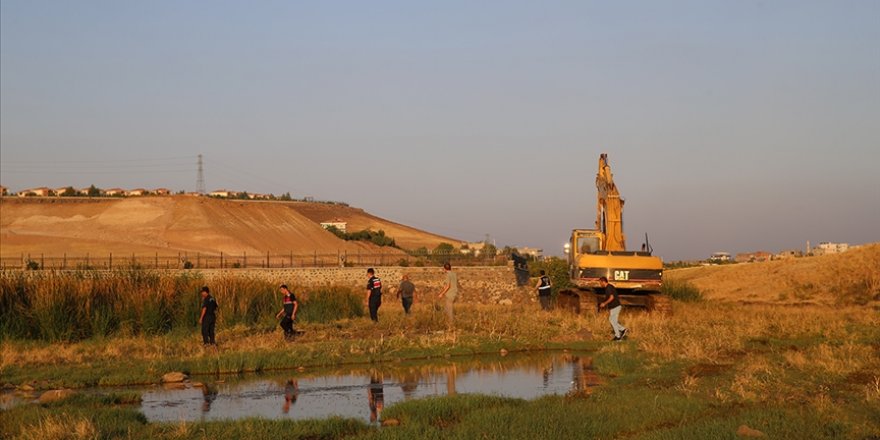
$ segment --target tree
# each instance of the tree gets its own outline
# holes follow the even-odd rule
[[[453,245],[445,242],[441,242],[434,250],[433,253],[437,255],[445,255],[452,254],[455,250]]]
[[[72,197],[77,195],[77,191],[71,186],[68,186],[60,195],[60,196],[65,197]]]
[[[292,199],[290,192],[286,192],[279,197],[279,200],[286,201],[291,201]]]
[[[94,185],[90,185],[89,190],[88,188],[87,195],[90,197],[97,197],[101,196],[101,190]]]

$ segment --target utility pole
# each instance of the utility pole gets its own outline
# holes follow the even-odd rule
[[[201,195],[204,195],[206,192],[205,184],[203,167],[202,154],[198,154],[198,168],[197,185],[196,192]]]

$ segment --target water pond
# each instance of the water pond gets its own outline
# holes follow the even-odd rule
[[[588,392],[590,388],[601,383],[601,379],[593,373],[589,353],[529,352],[495,356],[457,357],[441,360],[363,365],[355,365],[312,373],[308,371],[291,371],[242,376],[234,379],[227,377],[194,377],[192,383],[179,384],[143,389],[142,411],[149,421],[160,422],[194,421],[258,417],[270,419],[311,419],[338,416],[360,419],[371,422],[381,420],[382,408],[405,400],[462,393],[477,393],[529,399],[547,395]]]

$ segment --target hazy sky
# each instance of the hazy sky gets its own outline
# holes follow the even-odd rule
[[[647,231],[656,252],[667,260],[702,258],[715,251],[802,249],[806,241],[880,242],[880,1],[635,1],[569,2],[377,1],[337,2],[1,1],[0,14],[0,183],[15,190],[36,186],[166,187],[191,191],[196,187],[196,154],[204,154],[207,190],[225,188],[344,201],[386,218],[462,239],[481,240],[488,234],[499,244],[538,246],[557,255],[573,227],[592,227],[595,216],[595,175],[599,153],[608,152],[617,184],[626,200],[625,228],[633,249]]]

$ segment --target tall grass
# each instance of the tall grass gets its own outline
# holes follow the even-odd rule
[[[702,293],[697,287],[690,283],[685,281],[664,279],[662,287],[662,292],[675,300],[686,302],[698,302],[703,301],[704,298]]]
[[[190,331],[196,327],[201,305],[200,288],[209,283],[198,273],[173,275],[143,270],[121,270],[109,272],[98,271],[52,272],[0,272],[0,339],[27,339],[53,341],[74,341],[92,337],[103,337],[116,334],[129,335],[158,335],[181,329]],[[218,319],[225,325],[265,326],[274,324],[274,315],[280,308],[280,295],[275,284],[255,277],[241,276],[226,276],[213,281],[208,285],[219,304]],[[324,288],[316,291],[297,291],[301,308],[300,319],[309,322],[327,322],[338,319],[364,316],[364,311],[359,296],[348,288]]]

